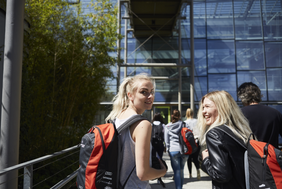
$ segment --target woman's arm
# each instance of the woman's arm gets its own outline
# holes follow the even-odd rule
[[[150,180],[164,176],[167,171],[163,164],[160,165],[162,165],[162,169],[155,169],[150,167],[150,152],[151,154],[150,147],[151,135],[152,127],[149,121],[144,120],[139,123],[134,129],[132,135],[132,137],[135,142],[135,148],[136,168],[136,172],[139,179],[143,181],[146,180]]]
[[[228,182],[232,177],[231,162],[229,161],[228,150],[227,150],[223,140],[217,132],[213,130],[212,130],[208,132],[206,136],[206,140],[208,152],[206,151],[202,152],[203,156],[202,170],[208,174],[214,180],[221,183]]]

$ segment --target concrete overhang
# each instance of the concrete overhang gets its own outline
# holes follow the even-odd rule
[[[129,14],[130,24],[133,31],[135,37],[148,37],[154,34],[154,33],[158,35],[163,37],[167,37],[171,36],[177,22],[177,19],[181,16],[180,14],[183,8],[191,3],[191,1],[183,0],[130,0],[126,1],[127,0],[123,1],[129,3]]]

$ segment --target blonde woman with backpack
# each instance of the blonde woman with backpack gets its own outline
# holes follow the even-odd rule
[[[227,129],[239,140],[246,144],[251,133],[251,130],[247,120],[236,103],[231,95],[225,91],[213,91],[202,97],[198,112],[198,125],[200,129],[200,140],[202,145],[206,144],[207,148],[202,153],[203,160],[201,166],[202,170],[208,174],[212,179],[212,189],[245,189],[244,156],[245,148],[238,143],[230,136],[223,131]]]
[[[121,175],[120,182],[125,183],[129,174],[130,176],[125,186],[125,189],[139,188],[144,189],[150,189],[149,180],[155,179],[164,176],[167,171],[167,169],[164,164],[160,161],[161,169],[155,169],[151,167],[151,144],[150,146],[152,128],[151,123],[147,120],[143,120],[131,125],[121,133],[122,144],[123,148],[123,156],[121,168]],[[113,109],[106,119],[107,122],[109,119],[114,120],[117,128],[132,116],[138,114],[142,114],[146,110],[151,110],[154,101],[155,87],[155,82],[147,74],[140,74],[133,77],[128,77],[124,79],[119,88],[119,93],[113,98]],[[132,168],[136,166],[131,175]]]

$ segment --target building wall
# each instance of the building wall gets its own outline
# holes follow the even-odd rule
[[[253,82],[259,86],[263,94],[263,102],[269,104],[277,104],[273,106],[281,111],[281,105],[277,105],[282,102],[282,58],[281,54],[282,50],[282,28],[281,1],[268,1],[262,0],[248,1],[228,0],[224,1],[210,0],[204,1],[194,1],[194,19],[195,61],[195,73],[196,101],[199,101],[200,97],[206,93],[215,90],[225,90],[229,92],[236,101],[240,102],[236,95],[236,89],[244,82]],[[184,22],[184,25],[190,25],[189,19]],[[185,27],[188,37],[190,32],[188,27]]]

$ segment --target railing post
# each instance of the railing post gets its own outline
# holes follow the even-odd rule
[[[33,186],[33,165],[28,166],[24,167],[24,189],[31,189]]]

